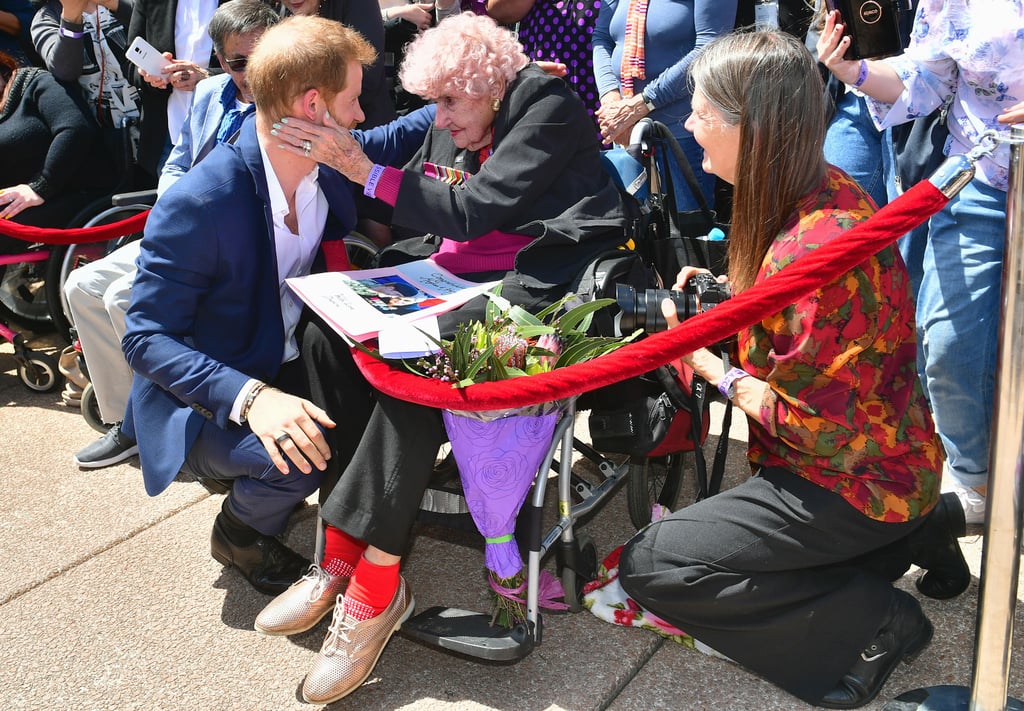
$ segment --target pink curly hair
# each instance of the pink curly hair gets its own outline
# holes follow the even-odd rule
[[[467,12],[446,19],[437,26],[424,32],[407,47],[400,74],[401,85],[407,90],[431,101],[446,96],[464,95],[474,99],[503,96],[507,86],[530,60],[509,31],[497,25],[493,19]]]

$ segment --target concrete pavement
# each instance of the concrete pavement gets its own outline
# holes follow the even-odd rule
[[[313,708],[301,702],[300,683],[326,632],[327,621],[294,638],[267,638],[252,631],[252,620],[270,598],[252,590],[236,572],[224,569],[209,556],[209,531],[221,501],[196,484],[182,480],[154,499],[144,494],[137,460],[97,471],[78,470],[70,455],[96,436],[79,413],[62,405],[59,394],[32,394],[16,379],[10,345],[0,346],[0,421],[8,443],[0,454],[0,710],[72,709],[267,710]],[[646,632],[612,626],[586,613],[546,615],[543,644],[516,664],[487,664],[430,648],[397,634],[366,685],[331,709],[541,709],[592,710],[703,709],[798,710],[811,708],[729,662],[695,652]],[[870,709],[878,709],[899,693],[926,685],[970,685],[982,537],[974,528],[963,542],[975,578],[967,593],[951,601],[920,600],[936,629],[935,640],[913,665],[901,665]],[[474,538],[450,529],[423,526],[403,567],[420,609],[439,604],[484,610],[483,555]],[[592,535],[602,556],[632,534],[622,490],[579,531]],[[311,554],[316,508],[299,512],[287,540],[297,550]],[[726,486],[744,474],[742,432],[735,424]],[[1013,646],[1009,693],[1024,699],[1020,634]],[[54,339],[32,338],[32,345],[55,353]],[[898,584],[916,594],[911,573]],[[1015,623],[1020,630],[1024,612],[1018,604]]]

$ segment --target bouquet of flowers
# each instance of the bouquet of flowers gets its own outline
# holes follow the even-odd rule
[[[453,387],[461,388],[474,384],[536,374],[586,361],[612,351],[639,335],[641,330],[625,338],[600,337],[588,335],[594,312],[615,303],[614,299],[598,299],[567,308],[577,297],[570,294],[535,315],[501,297],[500,288],[486,294],[489,299],[484,322],[475,321],[462,324],[451,340],[434,340],[439,349],[437,353],[406,364],[414,373],[452,383]]]
[[[565,402],[552,402],[499,411],[446,411],[442,413],[470,512],[485,541],[485,562],[494,596],[494,622],[509,628],[526,619],[524,565],[514,536],[515,520],[547,451]],[[459,389],[473,384],[533,375],[595,358],[612,351],[638,336],[640,331],[622,339],[587,335],[595,312],[614,303],[614,299],[599,299],[567,308],[577,298],[571,294],[535,315],[509,303],[497,291],[490,293],[484,321],[462,323],[451,340],[435,340],[438,352],[406,363],[406,367],[421,376],[442,380]],[[540,581],[542,606],[558,610],[559,585],[549,573]]]

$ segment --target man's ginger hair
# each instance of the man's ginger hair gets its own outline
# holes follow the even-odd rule
[[[345,89],[347,72],[350,62],[356,61],[363,66],[371,65],[376,59],[376,51],[361,34],[337,21],[313,16],[292,16],[272,27],[263,34],[248,61],[246,76],[254,97],[258,114],[275,121],[291,114],[293,101],[311,89],[317,89],[328,102]]]

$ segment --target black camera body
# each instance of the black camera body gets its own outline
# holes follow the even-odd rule
[[[641,294],[627,284],[616,284],[616,301],[620,312],[615,316],[614,329],[616,336],[628,335],[639,328],[648,333],[654,333],[668,329],[668,325],[661,310],[661,304],[666,299],[671,300],[675,306],[678,319],[681,322],[728,299],[731,295],[728,285],[719,282],[710,273],[702,272],[693,276],[685,285],[681,292],[663,289],[647,289]]]
[[[825,0],[829,10],[839,10],[844,26],[844,35],[851,36],[851,45],[844,57],[849,60],[876,58],[899,54],[904,49],[900,28],[900,14],[911,9],[910,0]]]

